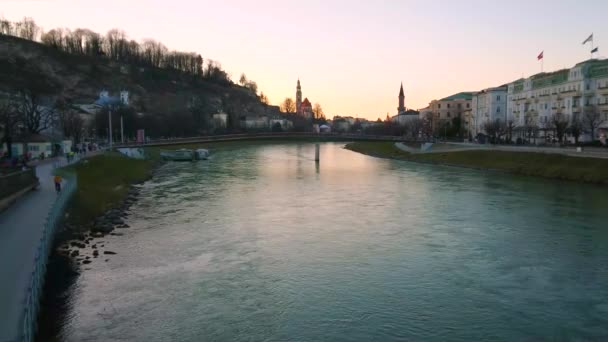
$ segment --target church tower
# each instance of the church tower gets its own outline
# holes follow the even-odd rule
[[[296,101],[296,113],[301,113],[302,95],[301,87],[299,77],[297,82]]]
[[[399,95],[399,101],[398,114],[406,111],[405,105],[404,102],[405,99],[404,94],[403,85],[401,82],[401,85]]]

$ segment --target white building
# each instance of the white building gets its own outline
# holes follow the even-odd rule
[[[418,119],[420,114],[418,111],[412,110],[408,110],[401,112],[397,115],[392,116],[390,121],[399,125],[405,125],[410,121],[414,119]]]
[[[598,60],[592,59],[577,64],[571,68],[548,73],[539,73],[528,78],[515,81],[508,85],[508,98],[507,109],[509,117],[512,117],[516,125],[520,127],[529,126],[534,126],[541,130],[541,135],[547,137],[550,131],[551,120],[554,115],[561,114],[571,122],[575,120],[582,120],[591,113],[599,113],[603,122],[599,130],[599,134],[605,134],[608,129],[608,59]],[[582,137],[586,140],[591,139],[591,135]],[[598,132],[594,132],[594,137],[598,139]]]
[[[212,115],[212,124],[214,128],[218,129],[222,129],[227,128],[228,118],[228,114],[221,112]]]
[[[484,125],[488,122],[499,120],[505,123],[513,118],[508,116],[507,107],[507,85],[498,87],[485,89],[479,92],[474,93],[472,97],[472,109],[470,118],[471,122],[466,123],[470,127],[469,132],[474,136],[480,133],[485,133]]]
[[[123,105],[128,106],[129,104],[129,92],[125,90],[124,90],[120,92],[120,100]]]

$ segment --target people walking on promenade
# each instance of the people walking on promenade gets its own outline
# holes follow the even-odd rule
[[[57,175],[55,175],[54,178],[55,189],[58,194],[61,192],[61,184],[62,180],[61,176]]]

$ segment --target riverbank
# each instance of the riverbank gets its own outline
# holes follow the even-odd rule
[[[86,224],[113,207],[117,205],[127,197],[131,184],[143,182],[150,177],[155,163],[149,160],[138,160],[129,158],[116,153],[107,153],[87,159],[80,163],[58,170],[59,175],[74,172],[78,178],[78,188],[68,210],[68,223],[75,225]]]
[[[595,158],[575,157],[553,154],[526,152],[488,151],[475,150],[427,154],[413,154],[402,151],[395,147],[393,142],[356,142],[347,144],[345,148],[352,151],[376,157],[461,167],[476,169],[497,171],[521,175],[534,176],[552,179],[598,184],[608,184],[608,160]]]

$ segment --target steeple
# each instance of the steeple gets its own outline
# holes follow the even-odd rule
[[[399,91],[399,97],[398,95],[399,101],[398,114],[406,111],[405,105],[404,102],[405,98],[404,94],[403,85],[401,81],[400,93]]]
[[[297,113],[301,113],[302,95],[302,93],[300,81],[298,77],[296,92],[296,111]]]

